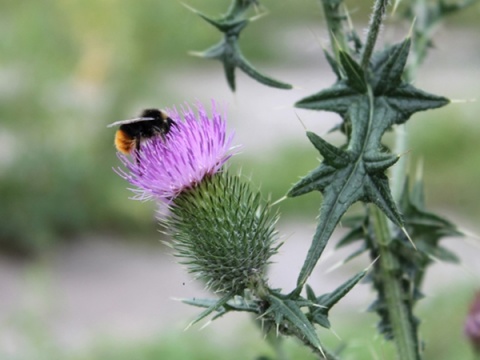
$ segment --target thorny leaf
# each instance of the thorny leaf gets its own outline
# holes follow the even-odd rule
[[[392,197],[385,171],[398,160],[398,156],[388,153],[381,143],[382,135],[394,125],[404,123],[415,112],[443,106],[449,102],[446,98],[426,93],[403,81],[402,76],[405,67],[411,40],[408,38],[402,42],[373,55],[367,74],[351,56],[340,50],[339,62],[334,68],[339,68],[342,75],[332,87],[298,101],[295,105],[300,108],[331,111],[339,113],[350,129],[345,149],[336,148],[311,132],[307,132],[307,136],[323,157],[323,162],[293,186],[287,195],[291,197],[298,196],[314,190],[322,192],[323,198],[318,225],[305,261],[297,281],[297,289],[301,289],[313,270],[338,222],[350,206],[358,201],[376,204],[396,226],[403,227],[403,219]]]
[[[458,258],[452,253],[438,243],[446,237],[461,236],[463,235],[452,222],[427,210],[425,204],[422,179],[418,179],[410,191],[408,180],[405,184],[400,203],[400,208],[403,213],[405,228],[415,242],[417,250],[412,248],[402,232],[398,231],[391,244],[393,252],[397,255],[398,269],[392,269],[393,272],[403,268],[404,301],[409,303],[410,309],[418,299],[422,298],[421,287],[426,270],[433,262],[434,258],[445,261],[456,262]],[[348,225],[351,229],[338,243],[339,248],[355,242],[360,243],[360,247],[353,255],[357,255],[366,251],[370,251],[370,257],[375,259],[378,255],[378,250],[375,245],[373,232],[368,215],[361,217],[357,217],[343,222],[344,225]],[[377,300],[371,305],[369,309],[378,313],[380,317],[379,330],[388,338],[392,338],[390,321],[386,309],[385,298],[382,281],[373,274],[370,278],[378,293]],[[416,326],[418,320],[410,313],[412,326]]]
[[[287,335],[294,334],[298,337],[306,339],[311,346],[323,352],[322,346],[314,327],[315,323],[325,328],[330,328],[330,322],[328,318],[330,309],[349,292],[367,274],[366,270],[357,274],[338,287],[332,292],[317,296],[311,288],[307,285],[307,299],[298,294],[282,295],[276,290],[270,290],[262,299],[258,298],[252,293],[245,293],[245,296],[236,296],[228,295],[221,299],[181,299],[184,303],[205,309],[191,324],[195,323],[209,315],[215,312],[212,321],[232,311],[242,311],[256,314],[263,323],[264,330],[275,329],[280,333]]]
[[[242,53],[238,43],[241,32],[251,21],[243,16],[246,10],[252,5],[257,4],[257,1],[239,0],[233,4],[228,12],[224,17],[217,19],[213,19],[194,9],[190,9],[196,13],[196,14],[215,27],[223,34],[223,38],[217,44],[202,52],[195,52],[192,54],[207,58],[216,59],[222,62],[226,78],[231,91],[235,91],[236,87],[235,69],[238,68],[254,79],[268,86],[284,89],[291,89],[292,85],[278,81],[259,72],[245,57]]]

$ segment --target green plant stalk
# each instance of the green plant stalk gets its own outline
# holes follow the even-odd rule
[[[410,322],[409,310],[403,301],[404,297],[401,280],[396,274],[398,270],[399,266],[394,254],[391,250],[390,245],[392,238],[387,218],[376,206],[371,205],[371,214],[374,231],[374,239],[377,244],[379,252],[379,262],[377,268],[383,284],[386,302],[398,358],[402,360],[417,360],[421,358],[417,347],[417,335]],[[366,43],[362,53],[361,61],[361,65],[364,70],[367,70],[384,16],[388,0],[375,0],[373,13],[369,25]],[[373,95],[370,90],[369,95],[373,110]],[[403,172],[398,174],[398,178],[403,177],[405,173]],[[401,146],[406,146],[406,136]]]
[[[338,62],[339,60],[339,50],[342,50],[348,53],[349,47],[348,49],[347,40],[343,29],[342,22],[342,15],[339,10],[342,1],[336,0],[321,0],[323,8],[325,18],[327,22],[327,27],[329,31],[330,43],[335,57]]]
[[[233,0],[233,1],[230,5],[230,6],[225,15],[226,19],[230,19],[230,20],[240,16],[248,10],[250,6],[254,5],[254,1],[242,0]]]
[[[409,62],[404,75],[406,80],[410,82],[415,79],[417,70],[425,58],[429,45],[429,41],[432,35],[435,23],[428,24],[428,10],[426,0],[414,0],[412,6],[415,16],[414,29],[421,32],[424,36],[415,36],[413,44],[409,56]],[[399,201],[403,190],[405,177],[408,169],[408,162],[406,156],[402,156],[392,170],[391,174],[392,184],[392,193],[395,201]],[[402,124],[395,129],[395,139],[394,152],[397,154],[404,154],[408,151],[409,139],[406,124]]]
[[[409,56],[410,63],[404,74],[407,81],[411,81],[415,78],[416,72],[420,64],[423,62],[428,45],[428,41],[431,28],[427,29],[427,5],[425,0],[415,0],[412,6],[416,15],[416,18],[414,27],[416,28],[428,30],[426,36],[416,37]],[[407,156],[401,156],[398,162],[392,169],[392,193],[395,201],[399,201],[403,190],[405,178],[408,168]],[[408,151],[409,139],[406,124],[402,124],[395,129],[395,139],[394,152],[397,154],[404,154]]]
[[[401,271],[395,255],[392,251],[390,245],[393,237],[391,230],[393,226],[388,220],[385,214],[379,208],[372,204],[370,212],[374,231],[374,240],[379,252],[379,265],[375,268],[377,272],[382,280],[387,308],[388,315],[392,326],[393,339],[396,345],[398,359],[405,360],[419,360],[420,358],[417,347],[417,335],[415,330],[412,326],[409,314],[409,310],[403,300],[405,297],[402,289],[401,278],[395,275]],[[374,112],[374,96],[371,88],[368,88],[368,92],[370,101],[370,109]]]
[[[427,50],[430,37],[433,30],[432,25],[428,26],[428,9],[425,0],[414,0],[412,7],[415,18],[413,28],[416,33],[411,51],[409,55],[409,65],[406,70],[405,75],[407,81],[412,81],[416,76],[416,72],[419,66],[423,61],[426,55]],[[417,36],[419,30],[423,36]]]
[[[370,21],[368,29],[366,42],[362,54],[361,66],[365,71],[368,67],[369,61],[373,52],[378,35],[389,0],[376,0],[374,6],[373,12]]]
[[[405,178],[405,174],[407,173],[408,163],[408,157],[404,155],[408,150],[409,138],[408,136],[406,124],[400,124],[395,129],[395,134],[394,153],[400,155],[398,162],[392,167],[391,172],[391,189],[394,200],[398,203],[401,197],[404,186]]]
[[[386,301],[396,347],[398,359],[405,360],[416,360],[420,359],[420,355],[418,351],[415,331],[412,328],[409,318],[409,310],[403,301],[404,296],[401,284],[401,280],[396,274],[399,266],[395,256],[390,249],[391,237],[386,216],[375,206],[371,204],[371,214],[373,222],[374,231],[379,251],[378,270],[380,274],[384,288]]]

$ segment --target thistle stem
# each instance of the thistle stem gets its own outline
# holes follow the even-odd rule
[[[321,0],[323,8],[325,18],[327,22],[327,27],[329,32],[331,47],[334,53],[335,58],[339,61],[339,50],[348,51],[347,41],[343,27],[342,23],[344,16],[340,12],[340,6],[342,2],[341,0]]]
[[[231,19],[238,18],[244,14],[249,8],[251,6],[256,4],[256,0],[233,0],[225,16],[226,19]]]
[[[406,172],[407,174],[408,161],[407,156],[402,156],[407,152],[409,140],[406,124],[401,124],[395,128],[395,136],[394,153],[401,155],[397,163],[392,167],[391,172],[391,187],[392,195],[396,203],[400,201],[404,186],[405,182]]]
[[[374,6],[373,12],[370,21],[368,29],[366,42],[362,54],[361,61],[361,65],[364,70],[368,68],[368,66],[380,29],[389,0],[376,0]]]
[[[409,56],[409,64],[406,69],[404,74],[405,78],[408,82],[412,81],[415,77],[416,71],[421,63],[423,61],[428,44],[428,38],[425,36],[414,36],[414,41]],[[392,193],[393,197],[396,202],[400,200],[404,185],[408,166],[407,158],[402,155],[397,163],[391,170]],[[405,154],[408,148],[409,140],[406,124],[403,124],[396,127],[395,132],[395,139],[394,152],[397,154]],[[426,29],[426,21],[427,12],[426,5],[424,0],[417,0],[412,3],[412,8],[416,16],[414,28]]]
[[[399,272],[399,265],[394,253],[392,252],[390,247],[391,237],[386,217],[377,207],[371,205],[371,215],[372,215],[374,231],[379,253],[377,272],[380,276],[384,290],[388,314],[392,328],[393,335],[396,346],[398,359],[405,360],[416,360],[420,359],[420,355],[418,351],[416,336],[416,332],[412,325],[410,313],[411,309],[410,310],[404,301],[405,297],[401,282],[403,280],[398,276]]]
[[[402,270],[395,254],[392,249],[393,229],[393,224],[389,223],[387,217],[380,209],[373,205],[370,205],[371,211],[371,216],[374,233],[373,241],[375,242],[374,247],[378,249],[379,261],[375,268],[375,272],[379,278],[379,281],[383,290],[389,320],[393,337],[397,351],[397,358],[403,360],[419,360],[420,358],[418,351],[417,333],[412,321],[412,308],[404,300],[408,297],[402,286]],[[368,88],[371,109],[374,109],[372,88]]]

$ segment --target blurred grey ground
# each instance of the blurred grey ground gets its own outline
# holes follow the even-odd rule
[[[63,245],[40,263],[18,262],[9,258],[0,258],[0,348],[8,355],[16,355],[25,345],[24,331],[43,332],[52,336],[63,348],[80,348],[102,336],[133,339],[171,328],[181,331],[198,311],[171,299],[174,298],[204,296],[201,285],[191,280],[184,268],[176,264],[168,249],[151,238],[151,245],[134,246],[111,238],[101,238],[94,235],[85,237],[71,245]],[[260,69],[272,76],[295,84],[298,88],[293,91],[272,90],[257,83],[238,72],[238,92],[233,96],[227,88],[219,65],[215,63],[201,64],[199,68],[208,70],[184,69],[165,77],[165,81],[172,93],[182,94],[179,101],[202,101],[205,105],[212,97],[221,105],[226,104],[231,126],[236,132],[236,142],[244,145],[243,152],[256,153],[267,161],[269,153],[282,146],[287,138],[296,143],[305,142],[304,129],[296,117],[292,104],[299,99],[331,84],[334,78],[327,70],[318,43],[312,39],[287,42],[290,53],[306,54],[298,49],[307,49],[306,58],[294,61],[294,67]],[[417,85],[424,90],[456,99],[479,97],[480,51],[478,34],[442,31],[437,37],[437,46],[417,80]],[[314,230],[315,221],[313,217],[302,223],[280,223],[280,231],[286,241],[271,270],[271,284],[289,290],[293,287]],[[479,248],[459,239],[445,241],[462,259],[462,266],[436,264],[426,278],[426,292],[430,294],[450,286],[459,280],[478,285],[480,278]],[[326,270],[340,261],[352,248],[334,252],[331,242],[309,282],[320,292],[328,292],[358,271],[368,266],[368,259],[362,258],[327,274]],[[341,312],[343,307],[365,309],[372,299],[367,286],[361,284],[339,304],[335,311]],[[319,114],[298,110],[303,123],[311,130],[323,134],[336,122],[336,115],[322,113],[322,123],[317,122]],[[478,224],[464,224],[469,230],[479,232]],[[228,322],[223,320],[218,326],[219,332]],[[468,106],[454,103],[449,106]]]
[[[79,349],[103,337],[118,339],[141,339],[163,331],[181,332],[199,311],[181,303],[173,298],[208,297],[199,284],[191,279],[183,267],[177,264],[165,246],[135,246],[131,244],[119,245],[118,240],[91,236],[55,252],[48,263],[26,265],[2,258],[0,262],[0,286],[2,290],[0,301],[0,348],[9,355],[25,351],[25,336],[32,336],[38,330],[64,349]],[[308,224],[284,224],[279,227],[286,240],[270,270],[270,282],[273,287],[282,287],[287,291],[293,288],[314,229],[313,221]],[[478,285],[480,278],[479,245],[474,246],[463,239],[451,239],[444,243],[461,256],[462,264],[458,266],[441,263],[435,264],[426,278],[425,294],[434,297],[436,292],[448,289],[452,284],[469,283]],[[320,294],[334,290],[342,282],[369,265],[368,257],[363,256],[348,264],[336,269],[337,264],[356,248],[350,247],[337,252],[330,243],[309,282]],[[360,284],[334,308],[332,319],[346,310],[364,312],[373,299],[368,285]],[[228,318],[212,324],[212,328],[220,332],[249,320],[248,315],[240,315],[234,325]],[[419,306],[428,306],[428,298]],[[42,323],[42,329],[34,328]],[[198,327],[188,331],[198,331]]]

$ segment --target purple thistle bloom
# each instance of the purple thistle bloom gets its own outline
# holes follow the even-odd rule
[[[216,109],[215,102],[212,101],[212,114],[210,119],[201,103],[196,103],[197,115],[188,105],[179,112],[175,109],[165,109],[171,119],[175,122],[164,139],[159,136],[143,141],[139,153],[132,158],[119,153],[118,156],[127,170],[116,169],[117,173],[137,188],[131,190],[137,194],[133,199],[142,200],[154,199],[169,205],[177,196],[185,190],[196,186],[207,176],[211,176],[219,171],[225,163],[234,153],[232,145],[233,132],[227,136],[225,118]]]

